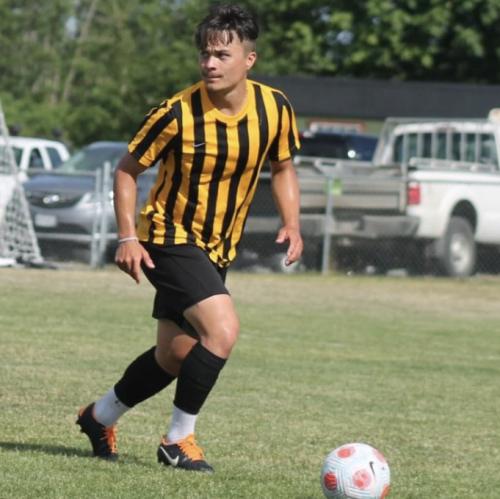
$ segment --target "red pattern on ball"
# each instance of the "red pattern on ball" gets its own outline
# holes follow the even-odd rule
[[[343,446],[345,447],[341,447],[337,452],[338,457],[343,458],[347,458],[351,456],[355,453],[355,449],[354,446]]]
[[[384,488],[380,497],[380,499],[384,499],[389,495],[390,489],[390,485],[386,485]]]
[[[337,478],[335,474],[333,472],[329,471],[324,476],[324,483],[325,487],[329,490],[335,490],[337,487]]]
[[[369,488],[372,482],[372,476],[371,474],[368,470],[362,469],[353,474],[353,482],[356,487],[362,490],[365,490]]]

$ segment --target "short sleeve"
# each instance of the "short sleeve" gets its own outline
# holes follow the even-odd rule
[[[275,91],[273,94],[276,102],[278,115],[278,124],[277,133],[271,145],[269,152],[269,159],[272,161],[284,161],[291,158],[294,151],[300,148],[300,144],[297,125],[294,111],[290,103],[283,93]]]
[[[146,115],[137,132],[128,144],[128,151],[140,164],[146,168],[154,166],[161,157],[165,154],[175,141],[173,140],[177,135],[179,131],[178,122],[174,107],[171,106],[168,101],[164,101],[160,106],[154,108]]]

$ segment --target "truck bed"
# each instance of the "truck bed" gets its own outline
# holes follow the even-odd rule
[[[406,176],[400,166],[371,166],[363,169],[347,164],[341,164],[336,176],[338,183],[337,193],[334,197],[334,208],[337,215],[341,215],[344,210],[358,210],[367,213],[403,213],[406,203]]]

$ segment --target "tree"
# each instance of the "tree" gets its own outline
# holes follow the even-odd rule
[[[436,0],[367,0],[363,2],[353,2],[346,0],[336,0],[328,10],[323,11],[324,17],[328,19],[328,38],[330,42],[329,50],[334,67],[332,74],[347,76],[387,78],[397,78],[403,80],[431,80],[496,83],[500,73],[500,51],[493,41],[500,38],[500,12],[498,0],[464,0],[459,2]]]
[[[170,2],[159,2],[155,0],[131,0],[125,6],[116,0],[101,0],[96,8],[92,25],[86,38],[73,52],[74,81],[71,93],[68,97],[69,106],[67,125],[72,132],[72,137],[78,144],[104,138],[110,139],[128,139],[144,114],[153,106],[158,104],[167,96],[176,92],[179,87],[193,80],[193,70],[197,72],[195,53],[182,28],[186,25],[183,11]]]
[[[56,108],[59,101],[58,95],[64,69],[64,64],[61,56],[64,52],[65,22],[69,15],[69,6],[66,0],[55,0],[43,6],[27,1],[0,1],[0,45],[2,49],[2,56],[0,60],[0,96],[3,101],[9,123],[17,124],[24,133],[38,133],[51,136],[51,129],[60,126],[62,110]],[[38,118],[45,115],[44,120]]]
[[[193,41],[194,28],[213,0],[60,0],[38,3],[27,0],[0,0],[0,94],[9,123],[20,125],[21,133],[50,136],[55,129],[61,129],[66,140],[77,146],[99,139],[128,139],[147,110],[198,78],[197,56]],[[262,74],[297,74],[449,81],[495,83],[500,79],[500,50],[496,43],[500,36],[500,0],[366,0],[362,3],[345,0],[240,0],[258,14],[261,27],[258,49],[259,56],[255,72]]]
[[[53,128],[62,128],[68,141],[78,145],[101,139],[128,139],[147,110],[197,77],[196,54],[192,41],[192,23],[186,15],[188,5],[181,7],[174,2],[151,0],[129,0],[125,5],[117,0],[56,0],[43,10],[26,1],[0,3],[0,31],[7,56],[0,63],[1,95],[10,122],[20,124],[22,134],[50,135]]]

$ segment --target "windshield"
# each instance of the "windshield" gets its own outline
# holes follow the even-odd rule
[[[377,137],[362,136],[361,135],[357,136],[352,136],[350,139],[350,151],[354,151],[355,158],[359,160],[364,160],[368,161],[371,160],[374,154],[378,139]]]
[[[122,146],[115,145],[95,147],[86,147],[76,153],[70,158],[59,166],[58,165],[57,171],[77,172],[94,171],[99,168],[101,168],[106,161],[111,162],[111,169],[113,169],[121,158],[126,152],[126,143]]]
[[[377,138],[372,136],[352,135],[343,135],[325,134],[301,138],[301,147],[298,154],[305,156],[322,157],[339,159],[371,160],[377,143]]]
[[[346,158],[346,145],[345,140],[333,136],[331,137],[305,137],[301,139],[301,147],[298,153],[305,156],[339,158]]]
[[[17,166],[19,167],[23,150],[20,148],[13,146],[12,147],[12,151],[13,149],[14,156],[16,163]],[[6,156],[6,146],[2,145],[0,145],[0,153],[3,157],[4,153]]]

